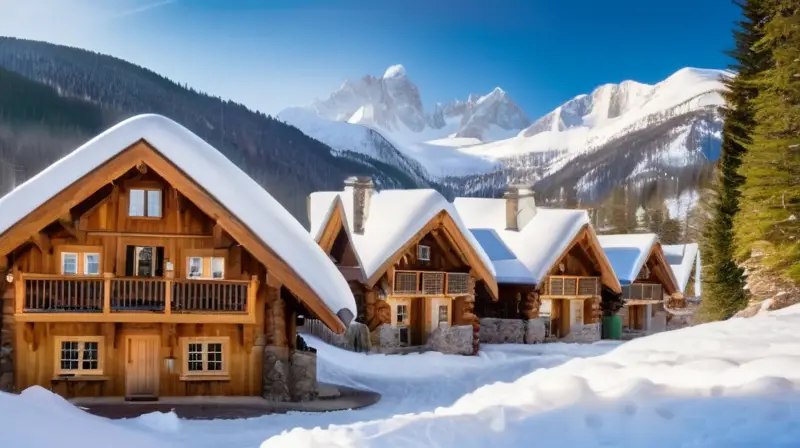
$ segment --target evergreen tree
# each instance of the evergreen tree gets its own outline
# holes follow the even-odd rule
[[[754,47],[757,52],[770,59],[770,65],[754,79],[758,94],[751,102],[756,123],[741,170],[746,179],[742,187],[741,210],[735,222],[735,236],[740,259],[747,258],[753,248],[758,247],[765,252],[764,263],[768,269],[800,285],[800,3],[796,0],[762,0],[766,16],[763,25],[763,36]]]
[[[762,7],[763,0],[743,0],[737,3],[742,10],[743,20],[737,23],[738,28],[733,31],[735,47],[729,54],[737,61],[730,67],[736,72],[736,76],[726,80],[727,91],[725,95],[727,106],[724,110],[723,138],[715,185],[716,194],[711,205],[711,216],[703,230],[702,249],[704,260],[702,317],[708,320],[728,318],[747,304],[744,288],[743,270],[736,264],[733,228],[734,218],[739,209],[740,188],[745,181],[739,170],[755,124],[751,101],[758,93],[754,80],[767,64],[768,60],[761,51],[756,50],[755,46],[763,36],[760,27],[764,18]]]

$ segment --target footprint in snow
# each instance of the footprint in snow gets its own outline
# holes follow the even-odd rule
[[[673,412],[668,409],[664,408],[655,408],[655,410],[656,414],[663,418],[667,420],[671,420],[676,416]]]
[[[636,405],[632,403],[629,403],[624,406],[623,410],[624,414],[625,414],[629,416],[635,415],[637,413],[638,409]]]
[[[593,429],[597,429],[602,428],[604,424],[602,418],[598,415],[594,414],[590,414],[585,417],[585,421],[586,425]]]

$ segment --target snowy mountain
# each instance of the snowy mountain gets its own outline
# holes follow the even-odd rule
[[[500,87],[482,96],[471,94],[465,100],[435,105],[431,113],[426,112],[422,104],[418,87],[411,81],[405,69],[398,65],[389,68],[381,78],[368,76],[356,81],[347,81],[327,98],[318,100],[308,106],[284,110],[277,117],[338,150],[365,154],[403,170],[408,166],[418,167],[411,177],[441,183],[460,195],[496,196],[511,182],[536,183],[536,189],[548,199],[599,202],[617,185],[626,184],[640,190],[654,183],[670,182],[678,185],[665,199],[696,193],[699,174],[718,158],[721,132],[722,79],[730,74],[724,71],[690,68],[681,69],[663,81],[653,85],[630,81],[599,86],[590,93],[577,96],[531,123],[524,111]]]

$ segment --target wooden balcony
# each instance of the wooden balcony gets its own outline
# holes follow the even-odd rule
[[[446,295],[450,296],[471,294],[469,287],[470,282],[468,273],[452,273],[433,271],[419,271],[399,270],[394,273],[393,295],[398,296],[441,296]]]
[[[622,297],[626,304],[632,305],[643,304],[652,304],[662,302],[664,298],[663,293],[662,285],[656,284],[635,283],[622,287],[623,292]]]
[[[102,276],[68,276],[33,274],[20,274],[16,280],[15,319],[24,322],[69,321],[92,322],[156,322],[179,323],[255,323],[255,299],[259,282],[255,276],[250,280],[205,280],[131,277],[115,277],[109,273]]]
[[[555,299],[561,298],[566,299],[583,299],[599,297],[601,293],[601,284],[600,277],[562,276],[550,276],[545,278],[542,289],[542,298]]]

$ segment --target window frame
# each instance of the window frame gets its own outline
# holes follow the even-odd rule
[[[97,252],[83,252],[83,274],[89,276],[97,276],[101,275],[101,255]],[[97,256],[97,273],[92,273],[88,272],[88,268],[89,264],[88,257],[91,256]]]
[[[398,326],[407,325],[409,321],[410,306],[404,302],[395,304],[395,319]],[[400,307],[404,308],[402,315],[405,317],[402,319],[400,319],[401,313]]]
[[[203,279],[203,273],[204,257],[200,256],[186,256],[186,278],[192,280],[199,279]],[[191,268],[192,260],[200,260],[200,267],[199,276],[191,276]]]
[[[105,337],[101,336],[55,336],[53,349],[54,353],[54,376],[61,376],[72,375],[79,376],[102,376],[104,372],[105,341]],[[65,342],[77,342],[79,355],[78,360],[78,369],[64,369],[61,367],[62,357],[62,344]],[[97,369],[83,369],[84,356],[85,352],[85,344],[88,343],[97,343]]]
[[[155,220],[162,219],[164,214],[164,196],[163,189],[154,187],[134,186],[128,189],[128,210],[127,214],[129,218],[136,219],[146,219]],[[142,211],[143,215],[135,215],[131,214],[132,196],[134,191],[141,191],[143,196]],[[158,192],[159,208],[158,207],[159,215],[150,215],[150,209],[149,205],[150,201],[149,196],[151,192]]]
[[[226,280],[227,262],[228,258],[227,254],[222,254],[216,253],[207,255],[208,252],[204,253],[192,252],[187,252],[185,255],[185,269],[186,269],[184,277],[189,280],[200,280],[221,281]],[[190,277],[190,268],[192,259],[200,259],[200,276],[194,277]],[[215,258],[217,260],[221,260],[222,266],[222,277],[214,277],[214,271],[213,267]]]
[[[431,259],[431,246],[422,244],[417,244],[417,258],[419,262],[426,263],[430,263]],[[427,252],[427,256],[425,257],[422,256],[423,252]]]
[[[215,379],[218,380],[226,380],[230,378],[230,337],[180,337],[181,349],[181,380],[185,381]],[[221,354],[221,370],[208,370],[208,362],[209,344],[220,344]],[[202,348],[201,356],[202,370],[189,370],[189,348],[190,344],[200,344]]]
[[[67,275],[71,276],[75,276],[80,275],[80,253],[72,251],[62,251],[61,254],[61,274],[67,276]],[[74,256],[74,260],[75,272],[66,272],[65,263],[67,256]]]

